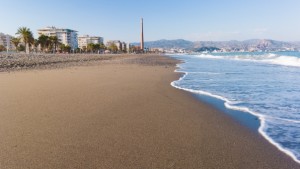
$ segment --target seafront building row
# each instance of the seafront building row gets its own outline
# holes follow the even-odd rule
[[[88,46],[88,44],[104,44],[104,38],[99,36],[95,36],[85,35],[78,36],[78,31],[70,29],[62,28],[58,28],[51,26],[53,27],[48,27],[40,29],[37,30],[38,36],[44,35],[47,36],[56,36],[59,40],[60,43],[71,47],[72,51],[78,48],[82,49],[86,49]],[[1,45],[10,50],[14,50],[17,48],[12,44],[11,40],[13,36],[2,33],[0,33],[0,45]],[[116,46],[118,50],[126,50],[130,45],[120,41],[121,40],[114,40],[112,41],[107,41],[106,46],[109,47],[112,43]]]

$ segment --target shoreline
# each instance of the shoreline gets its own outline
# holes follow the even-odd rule
[[[200,101],[211,105],[218,110],[226,114],[231,117],[232,117],[232,119],[236,121],[242,125],[246,127],[251,131],[255,133],[259,134],[259,130],[261,123],[258,117],[252,114],[243,111],[230,109],[225,106],[226,102],[224,102],[224,101],[210,96],[198,94],[193,94],[195,98],[200,100]]]
[[[170,83],[180,77],[180,73],[174,73],[175,65],[178,61],[164,56],[137,56],[133,58],[99,62],[92,66],[67,67],[42,71],[18,71],[12,74],[3,72],[0,75],[3,80],[0,84],[1,99],[0,106],[1,110],[0,115],[0,168],[160,168],[300,168],[294,161],[271,145],[262,137],[249,131],[246,127],[238,123],[226,114],[217,110],[212,106],[202,102],[195,98],[190,93],[173,88]]]
[[[175,73],[179,73],[183,74],[176,80],[170,83],[171,86],[180,90],[191,93],[194,97],[202,102],[206,103],[213,106],[215,108],[224,113],[228,115],[241,124],[254,131],[259,134],[259,129],[261,125],[261,121],[258,122],[256,121],[260,118],[254,114],[250,113],[246,111],[242,111],[239,109],[231,109],[226,106],[227,102],[227,99],[222,97],[218,95],[214,95],[205,91],[197,91],[190,89],[183,88],[179,86],[178,87],[175,83],[180,81],[184,79],[187,74],[187,72],[179,71],[180,67],[179,65],[185,62],[182,60],[179,61],[183,62],[178,64],[177,63],[176,68],[179,68],[174,71]]]
[[[228,100],[228,99],[223,97],[219,95],[215,95],[205,91],[201,91],[190,89],[183,88],[174,84],[177,82],[183,80],[188,73],[183,71],[180,71],[180,64],[182,64],[186,62],[183,60],[179,60],[182,62],[176,65],[176,67],[177,68],[174,72],[182,73],[182,75],[179,79],[172,82],[171,81],[171,86],[180,90],[191,93],[194,97],[200,101],[208,104],[212,106],[221,112],[225,113],[226,114],[241,125],[246,127],[257,134],[262,137],[269,143],[275,147],[281,152],[286,155],[290,157],[293,161],[300,165],[300,162],[294,154],[290,151],[285,149],[264,132],[263,129],[265,124],[265,120],[263,116],[258,114],[258,113],[252,111],[245,107],[238,107],[229,105]],[[168,56],[172,59],[173,57]]]

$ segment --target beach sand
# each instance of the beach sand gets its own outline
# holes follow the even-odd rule
[[[9,73],[5,72],[0,73],[0,169],[21,169],[25,168],[36,169],[78,168],[129,169],[138,168],[142,169],[155,168],[165,169],[169,168],[184,169],[201,168],[205,169],[218,168],[239,169],[250,168],[283,169],[300,168],[292,159],[279,151],[262,137],[236,122],[225,114],[195,99],[191,94],[171,87],[170,82],[179,78],[179,74],[175,73],[175,62],[163,56],[148,56],[144,55],[126,60],[119,60],[100,62],[91,66],[80,66],[55,69],[18,71]]]

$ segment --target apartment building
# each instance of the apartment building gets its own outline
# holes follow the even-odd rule
[[[8,48],[8,50],[14,50],[15,48],[15,47],[11,42],[11,38],[12,40],[13,36],[7,34],[1,33],[0,34],[0,45],[2,45],[6,48]]]
[[[103,43],[104,39],[103,41],[103,37],[96,36],[82,35],[83,36],[78,36],[78,45],[80,49],[84,49],[82,48],[87,47],[88,44],[99,44]]]
[[[57,36],[61,43],[66,45],[70,46],[72,50],[77,49],[78,47],[77,31],[69,29],[60,28],[52,27],[45,27],[47,28],[39,29],[38,30],[38,35],[41,36],[39,35],[53,36]]]
[[[121,40],[113,40],[111,41],[107,41],[106,46],[108,47],[112,45],[110,44],[115,44],[117,46],[118,50],[118,51],[127,50],[127,44],[124,42],[119,41]]]

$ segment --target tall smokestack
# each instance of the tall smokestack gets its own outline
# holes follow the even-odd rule
[[[141,42],[140,47],[143,52],[144,50],[144,39],[143,26],[143,18],[141,18]]]

